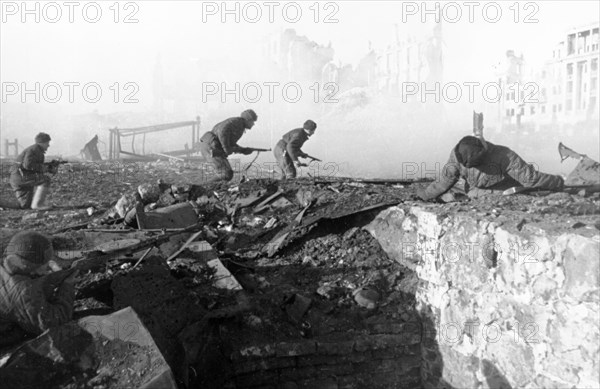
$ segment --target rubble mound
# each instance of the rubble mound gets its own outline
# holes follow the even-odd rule
[[[186,165],[147,163],[101,169],[92,178],[56,176],[53,197],[66,207],[43,212],[3,210],[4,239],[16,230],[7,228],[27,228],[51,234],[56,251],[71,254],[63,262],[68,265],[94,251],[101,244],[133,239],[147,246],[133,252],[121,251],[112,254],[101,265],[84,274],[77,285],[76,316],[101,311],[106,313],[129,306],[137,312],[181,385],[190,387],[420,387],[422,325],[425,317],[416,308],[416,289],[422,287],[423,280],[416,277],[415,264],[409,260],[403,261],[388,253],[401,253],[397,240],[382,249],[380,242],[364,229],[383,211],[399,204],[397,212],[403,214],[401,227],[390,222],[383,230],[407,231],[414,227],[415,217],[409,215],[411,209],[433,207],[440,210],[439,220],[464,214],[500,226],[508,231],[533,231],[542,228],[576,231],[578,234],[591,236],[599,232],[600,197],[597,195],[552,194],[544,195],[489,196],[444,204],[425,204],[415,196],[417,189],[429,183],[396,180],[358,180],[343,177],[312,177],[278,182],[268,177],[227,184],[203,184],[200,170]],[[126,195],[138,201],[152,191],[149,201],[157,200],[156,186],[162,191],[158,197],[171,205],[190,203],[191,219],[198,224],[185,231],[186,226],[136,229],[124,223],[123,217],[106,218],[115,208],[117,201]],[[144,350],[114,343],[113,352],[125,363],[137,364],[136,356]],[[126,373],[99,381],[97,385],[112,385],[115,380],[135,380]],[[223,288],[222,278],[234,279],[236,287]],[[4,190],[2,200],[13,193]],[[217,275],[217,267],[229,274]],[[125,387],[131,386],[127,381],[117,381]]]
[[[156,349],[148,346],[142,346],[130,341],[124,341],[118,338],[108,339],[97,332],[93,335],[83,329],[77,323],[70,323],[52,330],[28,344],[27,349],[18,351],[13,356],[8,366],[0,369],[0,378],[5,386],[16,389],[40,387],[41,382],[45,388],[78,389],[87,389],[96,388],[115,389],[129,387],[140,387],[154,377],[154,373],[166,364]]]

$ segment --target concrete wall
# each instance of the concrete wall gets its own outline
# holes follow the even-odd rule
[[[560,225],[544,223],[543,216],[535,224],[527,213],[528,223],[521,223],[519,214],[504,218],[480,212],[451,212],[437,205],[394,207],[381,212],[367,228],[378,240],[389,255],[413,270],[419,279],[416,298],[424,329],[421,345],[423,359],[421,373],[424,387],[483,388],[600,388],[600,331],[599,302],[600,241],[597,229],[569,228],[575,220],[564,220]]]

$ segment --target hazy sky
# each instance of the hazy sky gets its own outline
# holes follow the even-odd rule
[[[35,23],[33,15],[26,15],[26,23],[21,22],[21,2],[3,1],[4,19],[1,25],[1,76],[3,80],[64,80],[84,82],[88,80],[124,81],[150,77],[157,53],[162,53],[166,58],[173,56],[180,60],[228,55],[231,60],[248,61],[261,54],[261,46],[267,34],[290,27],[320,43],[332,42],[338,60],[354,64],[366,52],[369,40],[377,48],[382,48],[394,39],[394,23],[398,24],[401,36],[408,34],[419,36],[430,34],[433,16],[426,14],[426,23],[421,23],[422,2],[372,1],[351,1],[321,2],[315,7],[315,2],[298,2],[302,15],[297,23],[287,23],[283,17],[284,1],[273,8],[273,24],[269,20],[269,8],[258,1],[262,15],[258,23],[245,22],[243,15],[253,19],[255,9],[245,2],[227,2],[232,9],[238,3],[240,22],[236,23],[233,15],[228,15],[225,23],[221,22],[222,2],[176,1],[150,1],[120,2],[118,23],[114,23],[115,12],[112,1],[99,2],[102,15],[97,23],[86,22],[82,17],[84,2],[73,10],[74,23],[69,23],[67,7],[61,6],[62,16],[58,22],[50,23],[44,19],[44,2],[39,2],[41,22]],[[461,2],[452,3],[427,1],[427,7],[433,8],[437,2],[446,13],[443,29],[449,78],[477,77],[509,48],[524,53],[530,62],[540,62],[550,56],[552,47],[569,27],[598,20],[600,1],[548,1],[526,2],[500,1],[502,16],[497,23],[486,22],[482,8],[491,2],[482,2],[473,11],[474,23],[469,22],[468,8]],[[463,16],[455,23],[450,23],[455,17],[456,8],[451,4],[459,4]],[[403,9],[409,11],[413,3],[419,7],[416,15],[403,14]],[[55,11],[48,6],[45,17],[52,20]],[[127,15],[139,22],[129,24],[122,21]],[[287,7],[287,15],[293,19],[295,7]],[[493,19],[495,7],[488,7],[488,16]],[[318,23],[314,22],[315,8],[319,7]],[[89,6],[86,12],[93,17],[95,8]],[[19,6],[16,15],[12,15],[12,4]],[[216,15],[209,14],[211,7],[218,7]],[[336,23],[323,22],[328,15]],[[526,16],[537,22],[524,23]],[[35,2],[28,2],[32,9]],[[520,15],[514,15],[517,7]]]
[[[73,24],[69,20],[69,7],[63,2],[26,2],[27,6],[34,14],[23,13],[22,2],[1,1],[2,20],[0,24],[0,78],[3,83],[58,83],[73,82],[83,84],[95,82],[101,86],[103,97],[98,104],[85,103],[77,94],[75,103],[57,105],[45,104],[47,109],[59,116],[86,113],[96,110],[102,113],[130,111],[144,112],[152,108],[153,77],[157,55],[161,54],[165,81],[190,79],[198,69],[195,63],[210,61],[218,68],[225,63],[234,62],[241,73],[247,68],[256,67],[268,37],[292,27],[300,34],[325,45],[331,42],[335,50],[335,60],[355,65],[367,52],[369,43],[379,52],[395,40],[395,24],[402,39],[412,36],[421,41],[432,34],[434,15],[424,13],[423,4],[432,11],[437,3],[444,13],[442,18],[444,47],[444,81],[489,81],[493,76],[492,66],[503,59],[508,48],[524,54],[527,62],[535,68],[551,57],[553,48],[570,28],[598,21],[600,13],[600,0],[587,1],[408,2],[392,1],[374,1],[226,2],[228,10],[238,7],[239,22],[235,21],[235,14],[223,14],[223,2],[177,1],[123,1],[73,2]],[[140,87],[136,94],[140,101],[136,104],[112,103],[114,84],[119,83],[119,102],[132,90],[123,88],[128,81]],[[13,106],[20,103],[11,97],[8,101]],[[255,24],[257,9],[263,14]],[[502,13],[495,23],[497,7]],[[34,19],[37,3],[39,22]],[[469,10],[473,10],[473,23],[469,19]],[[466,123],[471,119],[462,113]],[[301,15],[294,13],[299,7]],[[456,10],[462,13],[459,19]]]

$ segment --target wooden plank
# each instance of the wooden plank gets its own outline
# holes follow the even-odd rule
[[[256,213],[260,212],[264,210],[268,204],[283,194],[283,191],[284,190],[280,189],[272,195],[270,196],[255,207],[253,212]]]

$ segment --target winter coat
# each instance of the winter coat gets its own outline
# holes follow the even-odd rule
[[[484,189],[503,190],[517,186],[536,188],[548,190],[561,190],[565,184],[561,176],[547,174],[539,172],[535,166],[526,162],[517,154],[508,147],[495,145],[487,141],[488,147],[482,163],[475,167],[468,168],[460,163],[456,147],[452,151],[448,160],[437,180],[428,186],[420,196],[423,200],[434,199],[451,189],[461,177],[466,180],[465,193],[474,188]]]
[[[292,161],[297,162],[299,157],[305,158],[308,156],[300,149],[303,145],[309,138],[306,132],[303,128],[297,128],[286,133],[278,143],[277,147],[281,147],[286,150]]]
[[[241,151],[242,147],[238,146],[237,143],[244,133],[246,128],[245,126],[246,122],[242,117],[232,117],[221,122],[215,125],[211,131],[217,138],[223,150],[227,156]]]
[[[13,326],[17,326],[29,333],[37,335],[52,327],[61,325],[69,321],[72,316],[75,293],[73,284],[65,282],[51,274],[44,276],[36,277],[31,274],[31,266],[28,261],[23,261],[16,255],[8,255],[0,267],[0,337],[4,331],[9,332]],[[57,292],[54,296],[54,289],[58,287]]]

